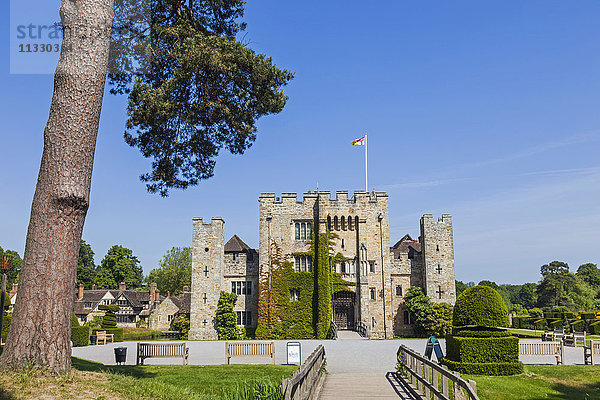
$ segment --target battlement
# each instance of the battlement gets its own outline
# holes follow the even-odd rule
[[[223,218],[221,217],[213,217],[211,218],[211,222],[204,222],[202,217],[193,217],[192,220],[194,225],[199,224],[205,225],[206,226],[210,226],[214,223],[220,224],[224,224],[225,222]]]
[[[318,199],[320,204],[334,203],[338,205],[346,203],[351,204],[371,202],[376,202],[380,199],[387,199],[388,195],[386,192],[377,192],[355,191],[353,197],[349,198],[349,192],[345,190],[335,191],[335,198],[331,198],[331,191],[310,191],[303,193],[301,200],[298,200],[298,194],[294,192],[283,192],[280,197],[273,193],[261,193],[258,201],[262,204],[289,204],[296,203],[300,204],[309,203],[312,205]]]
[[[452,224],[452,216],[449,214],[442,214],[435,223],[441,223]],[[432,214],[424,214],[422,218],[421,219],[423,222],[432,224],[434,223],[433,216]]]

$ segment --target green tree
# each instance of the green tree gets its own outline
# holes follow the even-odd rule
[[[179,315],[172,321],[169,329],[172,331],[177,331],[181,333],[179,339],[186,340],[188,339],[188,335],[190,327],[190,320],[188,315]]]
[[[128,288],[137,288],[142,285],[143,277],[142,267],[139,265],[139,261],[130,249],[117,245],[113,245],[108,251],[106,255],[103,259],[97,271],[96,279],[96,283],[106,289],[118,289],[119,283],[124,282]]]
[[[239,338],[237,326],[237,316],[234,311],[234,307],[237,300],[237,294],[221,291],[217,307],[215,322],[219,340],[234,340]]]
[[[574,284],[575,278],[573,274],[569,272],[569,268],[567,263],[556,261],[543,265],[540,270],[542,279],[538,285],[536,292],[538,296],[538,307],[565,306],[570,302],[567,296],[567,287]]]
[[[537,284],[533,283],[524,283],[521,287],[518,293],[517,299],[516,299],[515,303],[522,305],[524,308],[529,309],[534,308],[537,302],[537,293],[536,295]]]
[[[22,260],[18,252],[11,250],[4,250],[0,246],[0,260],[2,260],[4,256],[10,256],[10,267],[7,272],[7,284],[6,288],[8,292],[11,290],[14,284],[14,283],[18,281],[18,276],[21,269],[22,264]]]
[[[185,0],[157,0],[152,2],[152,25],[139,28],[149,30],[149,37],[135,35],[133,41],[130,32],[112,35],[116,44],[124,48],[136,49],[135,38],[139,38],[152,56],[136,58],[138,68],[131,70],[122,66],[130,65],[132,54],[124,51],[114,64],[117,72],[109,74],[114,93],[129,93],[128,119],[125,140],[131,147],[138,147],[144,156],[153,159],[152,171],[141,176],[149,191],[166,196],[171,188],[183,189],[213,175],[216,156],[223,147],[233,154],[242,154],[256,139],[256,122],[261,116],[280,112],[288,99],[281,89],[294,77],[290,71],[277,69],[270,57],[257,53],[235,38],[245,29],[245,24],[238,22],[244,13],[244,0],[223,0],[216,2]],[[124,18],[128,23],[131,19],[130,9],[124,14],[117,8],[115,15],[117,21]]]
[[[600,290],[600,269],[598,269],[596,264],[587,263],[580,266],[575,274],[580,277],[589,285],[596,290]]]
[[[149,2],[117,1],[116,10],[114,0],[88,0],[81,2],[63,0],[59,9],[63,34],[60,56],[54,77],[54,91],[44,135],[44,147],[30,216],[18,298],[8,340],[0,357],[2,366],[18,368],[27,365],[44,368],[56,374],[68,372],[71,366],[70,323],[74,296],[56,296],[56,293],[71,293],[76,282],[78,249],[89,204],[94,155],[110,50],[111,80],[116,81],[116,92],[130,92],[126,140],[130,145],[139,147],[144,157],[153,157],[152,172],[141,177],[149,183],[148,190],[166,195],[169,187],[184,188],[212,175],[216,156],[222,147],[240,155],[256,138],[256,121],[260,116],[281,111],[287,99],[281,88],[293,77],[291,73],[277,69],[268,57],[255,53],[234,38],[246,26],[238,21],[243,15],[243,1],[155,0]],[[130,56],[128,49],[136,49],[147,57]],[[112,29],[114,15],[117,28],[129,26],[130,30]],[[111,31],[115,39],[111,47]]]
[[[77,268],[77,282],[84,285],[85,289],[91,289],[92,285],[95,281],[96,275],[96,266],[94,263],[94,253],[90,245],[83,240],[81,240],[78,259]]]
[[[184,285],[191,287],[192,250],[190,247],[189,247],[174,247],[166,253],[160,261],[160,267],[152,270],[146,278],[148,284],[156,282],[158,290],[162,293],[170,292],[173,296],[181,293]]]

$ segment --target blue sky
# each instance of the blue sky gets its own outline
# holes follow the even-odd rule
[[[258,246],[258,195],[262,192],[302,192],[315,189],[352,191],[364,189],[363,147],[350,146],[350,140],[369,133],[369,186],[390,194],[390,232],[392,243],[407,233],[418,237],[418,218],[425,213],[454,215],[456,279],[477,282],[483,279],[513,283],[539,280],[539,266],[555,259],[568,262],[574,271],[583,262],[600,262],[600,160],[598,156],[600,141],[600,1],[414,1],[378,2],[304,1],[300,2],[248,1],[245,20],[248,24],[245,40],[256,51],[271,55],[278,66],[294,71],[297,77],[286,87],[289,101],[282,113],[259,120],[257,142],[241,157],[222,152],[217,162],[215,177],[185,191],[173,191],[168,199],[147,193],[138,176],[148,169],[149,161],[123,142],[126,98],[105,94],[97,144],[90,206],[83,236],[95,250],[97,264],[113,243],[130,247],[141,260],[145,273],[156,267],[161,256],[173,246],[191,245],[191,217],[222,216],[226,222],[226,236],[237,234],[251,246]],[[49,109],[53,83],[51,74],[10,74],[9,37],[15,33],[6,27],[1,37],[0,110],[0,246],[23,252],[31,202],[42,150],[42,136]],[[58,20],[59,2],[24,1],[33,21]],[[2,3],[2,26],[9,27],[9,4]]]

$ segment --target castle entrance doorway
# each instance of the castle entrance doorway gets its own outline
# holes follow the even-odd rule
[[[350,291],[340,291],[333,294],[333,306],[334,320],[339,330],[343,330],[354,329],[355,293]]]

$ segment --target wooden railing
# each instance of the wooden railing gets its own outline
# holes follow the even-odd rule
[[[359,333],[360,336],[364,337],[368,337],[368,327],[364,322],[360,321],[358,321],[357,323],[356,321],[355,328],[356,332]]]
[[[589,365],[589,364],[594,365],[598,364],[598,356],[600,356],[600,340],[590,340],[590,346],[584,346],[584,364]]]
[[[401,345],[397,353],[398,365],[399,369],[398,373],[398,377],[403,380],[407,387],[416,398],[423,399],[462,400],[479,400],[476,393],[476,384],[473,380],[468,382],[461,378],[459,373],[448,370],[447,367],[429,360],[420,354],[410,349],[404,345]]]
[[[289,379],[284,379],[282,383],[283,389],[283,396],[284,400],[309,400],[316,399],[319,393],[317,389],[321,384],[323,378],[326,359],[324,347],[320,344],[315,351],[308,357],[306,361],[299,369],[294,372],[293,376]]]

